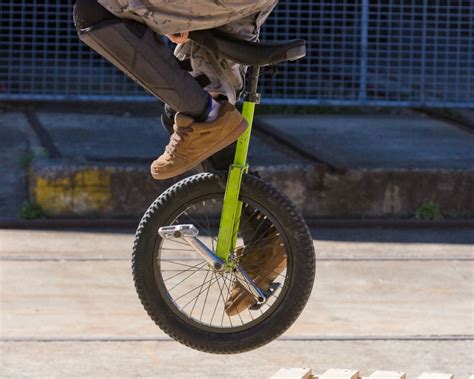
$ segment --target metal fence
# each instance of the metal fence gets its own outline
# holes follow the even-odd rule
[[[299,62],[282,65],[274,78],[265,77],[263,84],[264,99],[268,103],[317,105],[322,104],[347,105],[427,106],[474,107],[474,0],[378,0],[282,1],[264,26],[262,39],[269,40],[303,37],[308,41],[308,56]],[[0,99],[81,100],[151,100],[153,99],[113,67],[79,42],[74,29],[71,15],[73,1],[57,0],[2,0],[0,4]]]

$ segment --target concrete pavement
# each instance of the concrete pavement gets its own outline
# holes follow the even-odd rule
[[[97,231],[0,231],[1,287],[1,335],[2,363],[1,376],[13,377],[24,376],[116,376],[127,377],[148,376],[164,378],[176,377],[195,378],[201,377],[262,378],[269,377],[281,367],[312,367],[314,372],[322,372],[329,368],[346,367],[362,368],[362,375],[378,369],[407,371],[412,378],[424,371],[454,372],[457,378],[466,378],[474,372],[474,260],[473,237],[469,230],[335,230],[321,229],[313,231],[318,258],[316,284],[310,301],[302,316],[282,338],[258,350],[234,356],[215,356],[190,350],[171,340],[148,319],[139,302],[132,284],[129,259],[133,236],[132,232]]]
[[[279,340],[255,352],[246,353],[235,356],[214,356],[190,350],[169,341],[130,341],[116,342],[112,341],[54,342],[19,342],[3,344],[7,363],[5,376],[16,377],[40,376],[45,377],[96,377],[209,378],[243,378],[262,379],[269,378],[282,367],[312,367],[314,372],[324,372],[327,368],[352,367],[363,367],[361,373],[365,376],[382,367],[407,371],[413,379],[425,371],[445,372],[450,370],[456,374],[456,378],[467,379],[473,367],[465,364],[472,359],[473,341],[356,341],[343,343],[332,341],[295,341]]]
[[[450,125],[444,121],[431,118],[415,112],[402,115],[373,114],[353,115],[320,115],[316,118],[308,117],[298,117],[296,123],[293,116],[267,115],[263,120],[285,138],[293,140],[307,151],[312,151],[325,161],[337,166],[353,169],[372,169],[376,168],[387,169],[460,169],[473,168],[474,156],[474,134]]]

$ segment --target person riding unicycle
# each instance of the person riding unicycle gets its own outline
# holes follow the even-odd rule
[[[189,32],[198,30],[215,29],[243,40],[255,42],[259,37],[260,28],[276,5],[277,0],[235,1],[176,0],[172,1],[146,0],[77,0],[73,10],[74,21],[80,40],[86,44],[122,71],[165,104],[162,116],[163,126],[170,132],[170,141],[165,150],[151,165],[151,175],[158,180],[175,177],[191,169],[207,159],[215,169],[227,168],[231,162],[231,155],[226,153],[215,154],[224,149],[235,150],[230,147],[247,128],[247,123],[235,106],[245,86],[246,66],[218,56],[189,38]],[[237,251],[241,265],[245,266],[249,276],[258,286],[268,288],[287,265],[285,253],[277,233],[269,227],[269,221],[261,221],[259,213],[247,214],[244,209],[242,218],[248,221],[241,227],[240,234],[249,247]],[[225,312],[229,315],[235,315],[255,304],[254,297],[235,279],[225,302]],[[177,44],[174,56],[162,38],[164,35]],[[265,234],[263,243],[253,240],[261,229]]]

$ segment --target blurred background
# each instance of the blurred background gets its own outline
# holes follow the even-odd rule
[[[271,80],[265,80],[264,91],[265,104],[306,105],[376,105],[399,106],[466,107],[474,105],[474,68],[473,3],[468,0],[404,1],[335,0],[331,1],[281,1],[263,29],[262,40],[305,38],[308,43],[308,56],[299,62],[281,66],[278,74]],[[1,1],[0,28],[2,52],[0,59],[0,100],[114,100],[155,101],[137,86],[78,40],[72,21],[71,12],[73,1],[54,1],[27,0],[23,1]]]
[[[249,161],[265,178],[285,191],[304,211],[308,218],[420,218],[424,219],[471,218],[474,212],[472,168],[474,159],[474,4],[469,0],[443,0],[357,1],[336,0],[332,1],[281,1],[262,29],[262,40],[307,39],[308,55],[299,61],[283,64],[262,76],[261,91],[264,99],[258,111]],[[78,40],[72,21],[72,1],[25,0],[21,1],[2,1],[0,8],[0,97],[5,148],[2,172],[4,185],[0,206],[4,218],[84,217],[89,218],[137,218],[149,203],[174,181],[156,183],[149,177],[148,166],[169,140],[160,124],[161,104],[115,68]]]

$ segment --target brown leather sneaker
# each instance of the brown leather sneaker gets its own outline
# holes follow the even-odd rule
[[[151,174],[153,178],[159,180],[171,178],[181,174],[189,170],[220,150],[233,143],[247,128],[247,123],[238,110],[231,103],[225,102],[220,105],[217,120],[207,123],[200,123],[196,122],[191,118],[178,112],[175,117],[174,132],[171,136],[170,142],[166,147],[164,153],[151,164]]]
[[[241,256],[239,263],[254,282],[260,289],[267,291],[275,278],[287,267],[287,261],[283,241],[279,235],[273,234],[272,236],[264,238],[256,243],[240,249],[236,252],[237,256]],[[256,302],[255,298],[238,282],[234,281],[230,295],[225,304],[225,312],[230,316],[236,315],[248,308]]]

